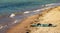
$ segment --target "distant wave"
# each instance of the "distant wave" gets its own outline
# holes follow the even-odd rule
[[[52,3],[52,4],[46,4],[46,5],[42,5],[42,6],[40,6],[41,4],[40,3],[39,4],[37,2],[3,3],[3,4],[0,4],[0,16],[1,14],[11,14],[11,13],[15,13],[15,12],[25,12],[26,13],[26,12],[25,12],[26,10],[29,10],[29,9],[35,9],[37,7],[41,8],[41,7],[52,6],[54,5],[55,6],[59,5],[60,3]],[[32,12],[34,12],[38,11],[38,10]],[[36,4],[37,6],[35,6]],[[26,10],[23,9],[26,9]],[[38,6],[39,5],[39,6]],[[34,6],[35,6],[35,7]],[[24,10],[24,11],[23,10]]]
[[[26,10],[33,9],[33,7],[38,7],[35,5],[41,5],[36,2],[21,2],[19,3],[0,3],[0,15],[3,14],[7,14],[15,12],[23,12],[23,10]]]
[[[12,2],[13,3],[9,2],[11,3],[7,2],[9,3],[5,2],[7,3],[0,3],[0,15],[6,14],[10,14],[16,12],[24,12],[26,10],[31,10],[37,8],[41,5],[45,4],[52,3],[52,1],[48,2],[49,1],[42,2],[44,1],[29,1],[25,2],[16,2],[18,3]],[[53,0],[53,2],[54,2],[54,1]],[[49,3],[46,3],[47,2]]]
[[[2,8],[6,8],[13,7],[11,8],[15,7],[19,7],[28,6],[32,5],[30,6],[35,5],[40,5],[35,3],[37,2],[21,2],[19,3],[4,3],[0,4],[0,9]]]

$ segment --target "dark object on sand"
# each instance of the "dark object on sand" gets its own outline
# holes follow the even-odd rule
[[[50,24],[43,24],[37,23],[39,24],[32,24],[31,27],[56,27],[56,25]]]
[[[50,26],[52,26],[52,24],[47,25]]]
[[[38,22],[37,26],[41,26],[40,22],[39,24]]]
[[[25,32],[28,33],[30,32]]]

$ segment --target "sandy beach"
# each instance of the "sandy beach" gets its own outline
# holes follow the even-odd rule
[[[6,33],[26,33],[27,30],[30,29],[30,26],[31,24],[36,23],[35,21],[37,21],[40,15],[40,14],[38,15],[38,14],[28,17],[22,21],[22,23],[20,23],[10,28],[6,31]],[[34,20],[36,20],[34,21]],[[50,9],[49,9],[50,10]]]
[[[6,33],[27,33],[27,31],[30,31],[28,33],[60,33],[60,21],[59,23],[60,19],[60,13],[59,9],[60,11],[60,6],[52,8],[46,10],[42,10],[44,11],[40,14],[38,14],[28,17],[25,19],[20,23],[16,25],[11,27],[12,28],[7,29]],[[58,26],[56,27],[41,27],[35,28],[37,27],[33,27],[29,26],[32,24],[37,24],[35,23],[49,23],[56,24]]]

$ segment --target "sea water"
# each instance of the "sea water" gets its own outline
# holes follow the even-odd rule
[[[59,2],[59,0],[0,0],[0,15],[9,14],[17,12],[24,12],[25,10],[29,10],[37,8],[41,5],[53,3]]]

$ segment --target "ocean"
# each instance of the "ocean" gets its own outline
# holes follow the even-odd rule
[[[12,26],[12,25],[17,23],[19,22],[28,16],[33,15],[40,12],[33,13],[32,11],[38,9],[42,7],[42,5],[45,5],[45,4],[59,3],[60,2],[60,0],[0,0],[0,33],[4,33],[6,28]],[[10,18],[11,14],[15,16]],[[24,12],[28,14],[23,14]],[[31,12],[30,14],[29,12]],[[13,14],[16,14],[16,15]],[[28,11],[30,11],[28,12]],[[26,12],[27,11],[27,12]],[[28,13],[29,13],[29,14]],[[1,17],[2,16],[2,17]]]
[[[26,10],[31,10],[37,8],[41,5],[53,3],[59,2],[60,0],[0,0],[0,15],[9,14],[17,12],[24,12]]]

